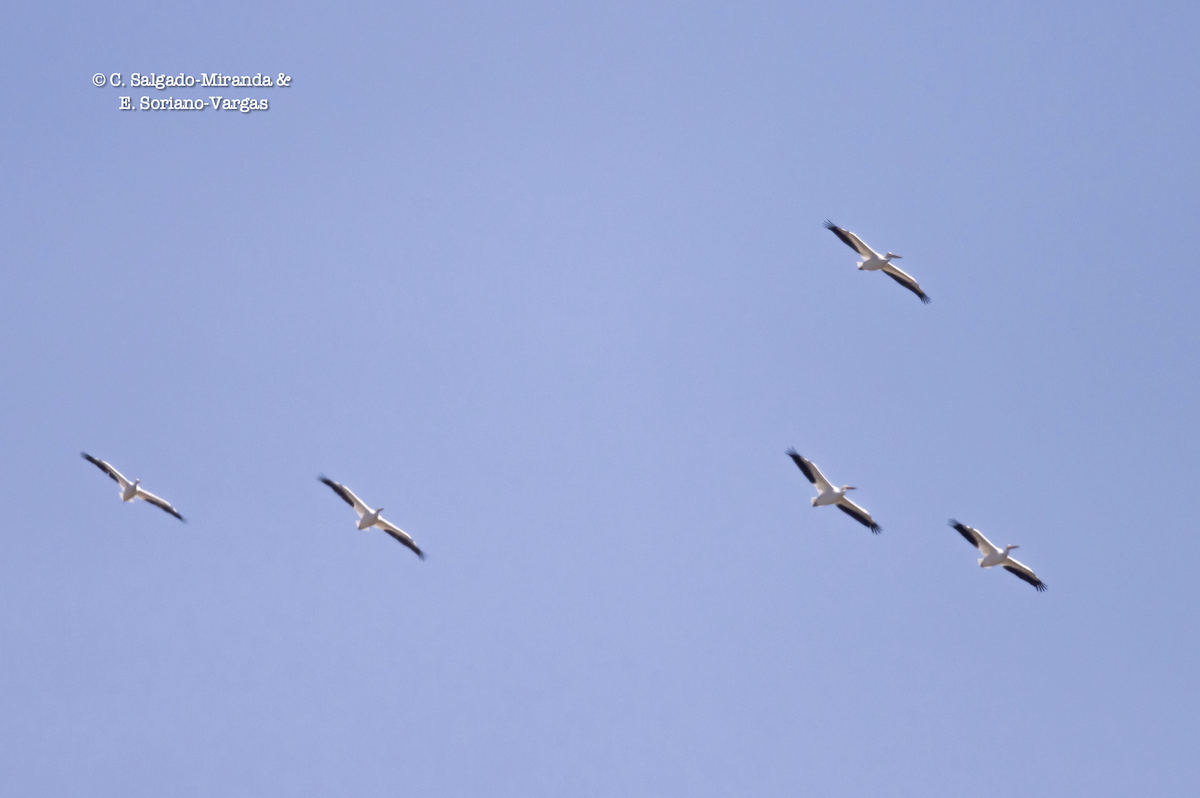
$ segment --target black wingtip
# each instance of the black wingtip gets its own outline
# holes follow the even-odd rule
[[[1032,573],[1026,573],[1016,568],[1009,565],[1004,565],[1003,568],[1017,577],[1033,586],[1038,592],[1042,592],[1047,589],[1045,584]]]
[[[827,219],[823,225],[826,229],[833,230],[837,229],[837,226],[831,221]]]
[[[969,543],[974,546],[978,547],[979,543],[973,530],[969,527],[961,523],[954,519],[950,519],[949,526],[954,529]]]
[[[926,305],[930,304],[931,300],[930,299],[927,295],[922,294],[920,297],[921,301]]]
[[[882,528],[877,525],[870,527],[872,533],[878,535],[882,532]]]
[[[816,484],[815,476],[811,471],[802,456],[793,448],[789,448],[786,453],[801,471],[804,477],[811,483]]]

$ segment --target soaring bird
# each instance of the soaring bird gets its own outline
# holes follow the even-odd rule
[[[380,516],[384,508],[381,507],[373,511],[364,503],[348,488],[322,475],[318,479],[330,488],[357,512],[360,517],[356,527],[362,531],[374,526],[386,532],[403,545],[409,548],[423,560],[426,556],[415,543],[412,537]]]
[[[931,300],[922,290],[915,279],[890,262],[894,259],[901,259],[902,256],[889,252],[882,256],[872,249],[855,234],[837,226],[827,220],[824,226],[835,234],[838,238],[857,252],[864,259],[857,264],[859,270],[881,270],[897,282],[917,295],[927,305]]]
[[[129,502],[135,499],[143,500],[158,507],[182,521],[186,522],[182,515],[167,501],[140,488],[140,478],[131,482],[107,462],[93,457],[85,452],[81,452],[82,457],[102,470],[120,486],[122,502]]]
[[[1039,592],[1046,591],[1046,586],[1028,567],[1009,556],[1009,551],[1020,547],[1014,544],[1008,544],[1003,550],[999,549],[977,530],[950,519],[949,524],[978,549],[983,556],[978,561],[981,568],[989,568],[1000,565],[1006,570],[1032,585]]]
[[[789,449],[786,453],[793,461],[805,476],[819,490],[819,495],[812,499],[812,506],[836,505],[839,509],[870,529],[875,534],[881,533],[881,528],[874,521],[868,512],[845,497],[846,491],[858,488],[844,484],[841,488],[835,488],[821,473],[813,463],[800,455],[793,449]]]

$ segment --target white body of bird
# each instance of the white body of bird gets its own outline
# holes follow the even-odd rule
[[[1003,565],[1012,561],[1009,555],[1010,550],[1019,548],[1019,544],[1007,544],[1003,550],[997,550],[977,560],[981,568],[991,568],[999,565]]]
[[[844,498],[847,490],[857,489],[853,486],[844,485],[839,488],[826,483],[821,490],[818,496],[811,498],[812,507],[825,506],[836,504]]]
[[[374,511],[366,512],[361,515],[360,520],[357,524],[358,530],[365,530],[375,525],[380,520],[381,514],[384,508],[381,507]]]

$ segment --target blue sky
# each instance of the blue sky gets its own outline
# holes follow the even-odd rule
[[[1193,795],[1200,786],[1198,585],[1190,555],[1198,509],[1196,266],[1200,10],[1189,4],[731,4],[336,4],[42,5],[11,9],[0,32],[4,282],[0,295],[0,530],[0,768],[14,793],[113,795],[898,795]],[[266,113],[124,113],[91,75],[111,72],[291,74]],[[791,445],[848,484],[885,529],[877,538],[835,510],[810,508],[811,489],[783,453]],[[882,275],[856,272],[854,254],[820,226],[827,218],[896,253],[933,299],[928,307]],[[1042,595],[1004,572],[980,570],[950,516],[1012,544],[1051,588]],[[424,563],[381,533],[355,531],[353,513],[315,479],[320,472],[345,483],[415,537],[430,556]],[[105,458],[183,511],[187,526],[144,504],[126,505],[79,451]]]

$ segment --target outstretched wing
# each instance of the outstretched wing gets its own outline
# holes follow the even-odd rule
[[[1046,585],[1035,575],[1033,571],[1023,564],[1010,558],[1007,564],[1002,567],[1013,574],[1032,585],[1037,591],[1042,592],[1047,589]]]
[[[793,449],[789,449],[786,453],[793,461],[802,472],[807,479],[817,487],[819,491],[823,493],[831,489],[831,485],[814,464],[799,454]]]
[[[412,537],[405,532],[384,519],[380,518],[374,525],[386,532],[403,545],[407,547],[417,554],[420,559],[425,560],[425,555],[415,543]]]
[[[328,486],[348,504],[353,507],[360,517],[360,518],[370,511],[362,501],[349,489],[343,485],[332,480],[322,475],[318,479]]]
[[[878,534],[881,532],[881,528],[874,521],[868,512],[848,499],[844,498],[837,502],[836,506],[845,513],[849,515],[860,523],[869,528],[873,533]]]
[[[156,506],[173,516],[186,523],[186,521],[176,508],[173,507],[170,503],[163,499],[142,489],[139,487],[136,494],[136,497]]]
[[[949,523],[951,527],[957,530],[965,539],[977,548],[984,557],[986,557],[999,551],[990,541],[977,530],[960,523],[952,518]]]
[[[836,235],[845,244],[855,250],[858,254],[864,258],[879,258],[880,256],[876,253],[858,237],[853,233],[837,226],[827,220],[824,225],[828,229]]]
[[[117,483],[123,491],[131,483],[113,467],[104,461],[91,456],[85,452],[81,452],[81,456],[86,460],[95,465]]]
[[[882,271],[898,283],[914,293],[920,298],[923,303],[928,304],[930,301],[929,297],[925,294],[919,286],[916,280],[899,268],[889,262],[889,263],[882,267]]]

